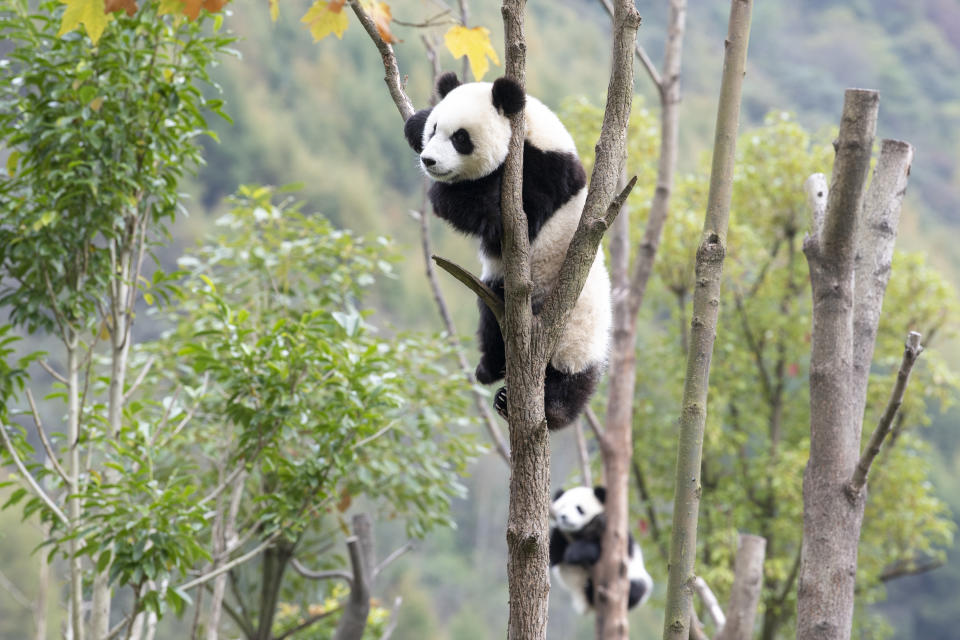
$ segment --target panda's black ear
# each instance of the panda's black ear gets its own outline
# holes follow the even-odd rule
[[[438,77],[436,83],[436,89],[439,96],[442,100],[451,91],[461,84],[455,72],[446,72]]]
[[[605,487],[601,486],[594,486],[594,493],[596,497],[601,503],[605,503],[606,492]]]
[[[493,82],[492,95],[493,106],[507,116],[517,113],[524,108],[525,102],[525,95],[523,90],[517,82],[507,77],[502,77]]]
[[[555,501],[566,492],[563,488],[559,488],[554,494],[552,500]]]
[[[423,151],[423,133],[425,125],[431,109],[425,109],[415,113],[405,122],[404,129],[405,136],[412,149],[419,153]]]

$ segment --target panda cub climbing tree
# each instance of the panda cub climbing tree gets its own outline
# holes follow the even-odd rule
[[[605,491],[603,487],[591,487],[580,486],[565,491],[561,489],[556,492],[550,507],[550,517],[553,524],[550,533],[549,554],[552,573],[571,594],[575,611],[582,614],[592,609],[594,604],[593,566],[600,560],[602,550],[601,543],[606,525],[604,508]],[[628,542],[626,576],[629,581],[628,609],[646,601],[652,592],[653,580],[645,568],[641,548],[628,533]]]
[[[422,169],[433,181],[429,193],[436,214],[462,233],[479,238],[482,280],[502,298],[504,290],[504,271],[501,255],[501,180],[511,132],[509,116],[525,108],[526,130],[523,155],[523,206],[529,234],[533,310],[536,314],[555,285],[571,239],[578,225],[586,194],[586,177],[572,138],[554,113],[534,97],[526,96],[518,84],[504,77],[492,83],[460,83],[455,74],[447,72],[438,79],[437,87],[441,100],[434,108],[419,111],[407,120],[404,133],[411,147],[418,152]],[[587,404],[607,363],[611,317],[610,284],[602,252],[598,253],[546,370],[544,405],[548,426],[552,431],[571,423]],[[503,379],[506,361],[502,334],[493,314],[481,301],[478,337],[481,355],[475,378],[485,385]],[[493,406],[506,418],[506,389],[499,388]]]

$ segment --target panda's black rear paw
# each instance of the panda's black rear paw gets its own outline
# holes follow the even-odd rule
[[[508,419],[507,404],[507,393],[506,386],[502,386],[495,394],[494,399],[493,406],[500,416],[506,420]]]
[[[493,382],[497,380],[495,373],[489,370],[485,363],[481,361],[476,368],[475,373],[475,377],[478,382],[485,385]]]

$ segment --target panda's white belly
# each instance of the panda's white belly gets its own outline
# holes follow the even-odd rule
[[[577,302],[568,317],[566,327],[559,340],[550,362],[559,371],[570,373],[581,371],[591,366],[605,363],[608,355],[612,317],[610,294],[610,283],[602,249],[599,249]],[[534,301],[542,301],[555,285],[569,245],[578,225],[587,191],[585,187],[554,213],[538,233],[531,246],[531,275],[534,286]],[[481,254],[484,279],[503,276],[502,260]]]

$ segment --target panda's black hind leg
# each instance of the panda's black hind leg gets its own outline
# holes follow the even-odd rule
[[[549,431],[557,430],[573,422],[586,406],[597,387],[600,377],[600,368],[596,366],[589,367],[583,371],[571,374],[562,372],[556,369],[551,365],[546,368],[545,391],[545,410]]]

